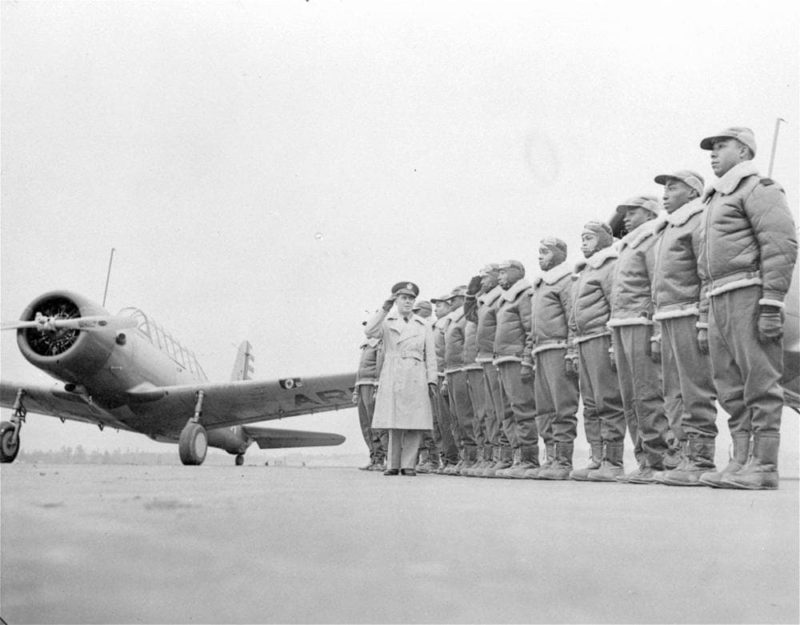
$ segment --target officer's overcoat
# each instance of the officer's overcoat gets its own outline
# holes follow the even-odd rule
[[[365,331],[368,337],[382,338],[384,347],[384,362],[381,370],[372,427],[376,429],[400,429],[429,430],[433,427],[431,407],[428,392],[428,384],[437,382],[436,357],[431,327],[420,317],[414,314],[407,322],[395,312],[385,317],[383,311],[379,311],[367,325]]]

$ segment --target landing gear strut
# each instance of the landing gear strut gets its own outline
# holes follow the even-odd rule
[[[199,465],[203,463],[206,455],[208,444],[208,438],[206,430],[200,422],[204,392],[201,390],[197,392],[197,400],[194,415],[187,423],[180,434],[179,443],[179,455],[181,460],[184,465]]]
[[[0,463],[12,463],[16,458],[20,448],[20,432],[22,425],[25,421],[27,411],[23,404],[23,398],[26,392],[22,389],[18,389],[13,408],[13,415],[11,421],[6,421],[0,422]]]

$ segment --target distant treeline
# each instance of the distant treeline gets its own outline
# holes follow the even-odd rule
[[[164,452],[149,452],[132,449],[115,449],[111,451],[95,449],[87,451],[81,444],[75,447],[63,446],[58,450],[21,450],[15,462],[51,464],[87,464],[110,465],[181,465],[176,447]],[[295,453],[281,456],[268,458],[254,454],[245,455],[245,464],[268,464],[274,466],[357,466],[364,459],[360,456],[332,455],[307,455]],[[233,456],[223,453],[209,453],[204,464],[221,465],[234,464]]]

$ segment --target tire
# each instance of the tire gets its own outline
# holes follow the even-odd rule
[[[202,425],[195,423],[189,423],[184,428],[181,433],[179,440],[179,453],[181,461],[184,465],[201,465],[205,459],[208,445],[208,439],[206,431]]]
[[[235,458],[235,465],[238,466],[242,466],[244,463],[244,455],[242,454],[237,454]]]
[[[0,424],[0,463],[12,463],[16,458],[20,448],[20,438],[18,434],[15,444],[11,442],[15,427],[11,422],[5,421]]]

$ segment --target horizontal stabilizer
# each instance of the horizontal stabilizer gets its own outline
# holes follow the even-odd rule
[[[244,433],[255,441],[260,449],[303,447],[328,446],[339,445],[345,441],[345,437],[339,434],[275,428],[269,428],[249,426],[243,426]]]

